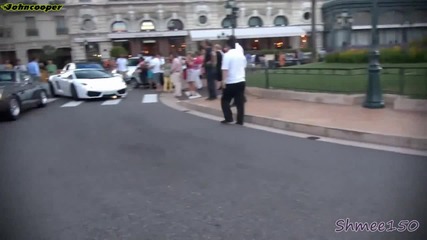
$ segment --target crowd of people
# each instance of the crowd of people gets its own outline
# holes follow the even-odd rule
[[[208,96],[206,100],[211,101],[216,100],[219,92],[222,91],[221,106],[223,110],[225,119],[221,123],[232,123],[233,119],[230,107],[235,106],[238,112],[236,124],[243,125],[244,107],[246,100],[244,95],[245,87],[245,72],[248,62],[243,49],[237,42],[235,37],[231,35],[224,47],[218,44],[214,46],[210,41],[206,40],[202,43],[202,49],[194,53],[189,53],[186,57],[182,58],[175,54],[171,54],[168,58],[164,58],[157,54],[151,59],[140,56],[138,67],[139,83],[143,85],[155,85],[158,92],[173,92],[175,97],[180,98],[184,91],[190,99],[202,97],[199,91],[206,86],[208,92]],[[127,70],[127,60],[124,55],[116,60],[117,72],[121,74],[126,78]],[[182,88],[186,85],[186,89]]]

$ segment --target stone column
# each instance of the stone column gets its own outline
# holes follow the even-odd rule
[[[86,59],[85,46],[82,44],[84,43],[72,43],[71,46],[72,50],[71,52],[72,56],[72,60],[74,61],[79,60],[88,60]]]
[[[299,36],[295,37],[290,37],[290,44],[292,49],[299,49],[300,47],[301,37]]]
[[[186,36],[185,38],[186,48],[186,52],[193,52],[197,50],[197,42],[191,41],[191,37],[190,36]]]
[[[113,46],[112,42],[100,42],[99,44],[101,55],[103,59],[107,59],[111,58],[110,53]]]
[[[247,22],[245,20],[246,13],[246,9],[244,3],[242,3],[241,6],[239,14],[239,20],[238,27],[247,27]]]
[[[131,10],[128,11],[129,17],[129,22],[128,31],[132,32],[136,32],[139,30],[137,30],[135,21],[136,19],[135,15],[135,11]]]
[[[137,39],[131,39],[129,40],[130,46],[130,52],[129,54],[133,55],[131,56],[136,56],[140,53],[141,49],[141,45],[139,40]]]
[[[23,64],[27,64],[29,61],[27,54],[27,50],[28,50],[27,48],[17,47],[15,51],[16,55],[16,58],[21,60],[22,65]]]
[[[158,21],[157,22],[158,26],[156,26],[157,29],[156,30],[162,31],[166,29],[165,27],[164,20],[164,10],[160,8],[160,9],[157,10],[158,17]]]
[[[271,14],[272,16],[272,11],[271,2],[269,2],[267,3],[266,20],[268,22],[264,23],[264,26],[269,27],[273,26],[272,18]]]

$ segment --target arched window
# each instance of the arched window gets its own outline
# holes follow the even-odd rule
[[[263,26],[263,22],[261,18],[259,17],[251,17],[248,22],[249,27],[261,27]]]
[[[183,30],[184,28],[184,26],[181,20],[175,19],[173,19],[169,21],[167,26],[168,28],[168,30]]]
[[[274,26],[286,26],[290,23],[288,23],[288,19],[284,16],[277,16],[274,20]]]
[[[222,24],[221,24],[223,28],[230,28],[232,27],[232,23],[230,19],[229,18],[225,18],[224,20],[223,18]]]
[[[96,29],[96,25],[94,20],[93,17],[93,16],[86,14],[82,16],[82,20],[83,18],[81,29],[87,31],[91,31]]]
[[[111,31],[114,32],[127,32],[127,27],[125,22],[121,21],[118,21],[114,22],[111,26]]]
[[[142,22],[141,27],[141,31],[155,31],[155,26],[153,22],[149,20],[146,20]]]

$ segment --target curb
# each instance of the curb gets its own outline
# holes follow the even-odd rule
[[[328,93],[319,93],[298,91],[279,89],[267,89],[255,87],[247,87],[246,94],[260,98],[289,101],[288,100],[322,104],[342,105],[353,106],[361,106],[364,100],[365,95],[361,94],[350,94]],[[411,99],[407,97],[393,94],[385,94],[383,96],[386,107],[398,111],[427,112],[427,100],[419,99]]]
[[[283,130],[308,134],[324,137],[339,139],[358,142],[377,144],[391,146],[393,147],[406,148],[418,150],[427,150],[427,138],[418,138],[372,133],[363,132],[345,129],[332,128],[292,122],[252,115],[245,115],[245,122],[259,125]],[[223,115],[221,110],[211,108],[194,104],[187,101],[182,101],[178,103],[181,107],[220,117],[224,116]],[[235,116],[234,111],[233,114]]]

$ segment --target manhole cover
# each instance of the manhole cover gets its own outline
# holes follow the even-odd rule
[[[307,137],[307,139],[312,140],[316,140],[321,139],[319,137],[309,136],[311,137]]]

